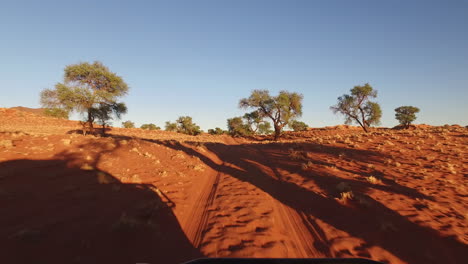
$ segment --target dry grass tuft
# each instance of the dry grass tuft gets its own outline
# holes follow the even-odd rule
[[[378,184],[382,182],[381,180],[373,176],[370,176],[366,178],[367,181],[372,184]]]
[[[314,165],[314,163],[310,161],[306,162],[308,163],[303,163],[301,166],[303,170],[307,170],[312,168]]]
[[[340,199],[343,203],[347,203],[347,202],[352,200],[354,199],[354,195],[352,191],[349,191],[345,192],[341,192],[340,194],[341,198]]]

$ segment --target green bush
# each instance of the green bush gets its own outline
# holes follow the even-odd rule
[[[194,123],[193,122],[191,117],[187,116],[181,116],[175,121],[177,122],[172,123],[168,121],[165,124],[165,129],[166,131],[170,131],[187,134],[190,135],[197,135],[201,133],[203,133],[202,132],[199,126]]]
[[[176,120],[177,124],[177,130],[178,132],[190,135],[197,135],[201,133],[202,133],[199,126],[194,123],[193,124],[192,117],[186,116],[181,116]]]
[[[307,130],[308,126],[307,124],[301,121],[293,120],[289,125],[289,127],[295,131],[295,132],[299,131],[303,131]]]
[[[227,122],[228,132],[230,135],[235,137],[240,136],[248,136],[253,134],[253,133],[249,125],[244,123],[242,117],[233,117],[235,118],[228,119]]]
[[[166,121],[165,126],[165,130],[168,131],[177,132],[177,125],[176,123],[172,123],[168,121]]]
[[[150,124],[145,124],[141,125],[140,129],[141,127],[141,129],[150,130],[160,130],[161,128],[152,123],[148,123]]]
[[[129,121],[124,121],[126,122],[122,122],[122,126],[125,128],[135,128],[135,126],[133,122]]]
[[[227,131],[225,131],[218,127],[214,128],[216,129],[208,129],[208,133],[212,135],[221,135],[227,133]]]

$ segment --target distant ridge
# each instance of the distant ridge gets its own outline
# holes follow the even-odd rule
[[[20,111],[32,113],[40,115],[44,115],[44,108],[31,108],[20,106],[16,106],[18,107],[13,107],[9,108],[12,109]]]

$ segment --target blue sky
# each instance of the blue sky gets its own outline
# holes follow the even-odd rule
[[[268,89],[274,94],[281,90],[295,91],[304,94],[303,121],[314,127],[341,124],[344,118],[334,115],[329,109],[339,96],[349,91],[353,86],[369,82],[378,92],[378,100],[383,110],[382,126],[393,126],[398,123],[394,118],[394,108],[403,105],[413,105],[422,109],[416,122],[436,125],[455,124],[468,125],[468,1],[295,1],[258,1],[254,0],[218,1],[28,1],[15,0],[0,2],[0,107],[24,106],[39,107],[39,92],[62,81],[64,66],[80,62],[99,60],[123,78],[131,88],[129,95],[123,99],[130,111],[122,119],[135,121],[137,125],[151,122],[163,126],[165,121],[173,120],[182,115],[190,115],[204,130],[217,126],[225,128],[227,118],[244,114],[237,106],[239,99],[248,96],[252,89]]]

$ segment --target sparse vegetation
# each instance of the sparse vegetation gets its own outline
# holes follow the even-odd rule
[[[228,132],[226,131],[225,131],[218,127],[214,128],[216,129],[209,129],[208,132],[209,134],[214,135],[220,135],[225,134]]]
[[[377,98],[377,91],[369,84],[367,83],[362,86],[356,86],[350,90],[351,94],[345,94],[342,96],[338,97],[338,103],[330,108],[335,113],[339,113],[345,116],[345,123],[350,124],[354,122],[358,123],[363,129],[366,132],[368,132],[368,128],[372,125],[376,125],[380,123],[380,119],[382,115],[382,112],[379,104],[375,102],[370,101],[371,98]]]
[[[165,130],[168,131],[176,132],[185,134],[190,135],[198,135],[202,133],[202,132],[199,126],[194,123],[193,124],[192,117],[186,116],[181,116],[175,121],[177,122],[172,123],[168,121],[165,124]]]
[[[148,123],[150,124],[145,124],[141,125],[140,129],[141,127],[141,129],[150,130],[160,130],[161,128],[152,123]]]

